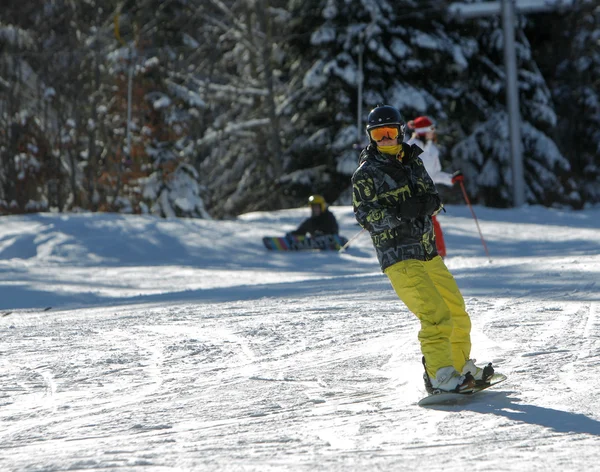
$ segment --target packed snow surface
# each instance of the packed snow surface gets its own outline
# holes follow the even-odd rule
[[[600,208],[570,211],[534,207],[500,210],[474,207],[491,258],[486,254],[470,210],[463,206],[451,206],[440,218],[449,252],[446,262],[462,290],[472,319],[473,356],[481,363],[490,361],[509,379],[460,406],[419,407],[416,402],[425,395],[417,336],[419,323],[400,301],[379,269],[369,235],[360,233],[346,253],[326,252],[280,253],[266,251],[260,242],[263,235],[280,235],[296,227],[308,214],[307,208],[246,214],[233,221],[158,219],[152,217],[99,214],[42,214],[0,217],[0,471],[33,471],[97,470],[108,471],[395,471],[410,470],[481,471],[600,470]],[[333,207],[344,236],[351,238],[359,232],[350,207]]]

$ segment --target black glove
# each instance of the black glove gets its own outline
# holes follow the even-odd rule
[[[399,203],[398,208],[398,217],[405,219],[413,219],[433,215],[440,207],[441,203],[437,195],[429,194],[424,194],[411,197],[404,201]]]
[[[425,194],[420,197],[422,204],[422,216],[431,216],[439,212],[442,206],[440,198],[437,194]]]
[[[418,209],[419,204],[414,199],[410,198],[402,202],[400,202],[397,208],[398,217],[402,219],[413,219],[419,217],[419,207]]]
[[[420,196],[413,196],[399,203],[397,207],[398,212],[398,216],[403,219],[414,219],[422,216],[423,210],[423,203]]]

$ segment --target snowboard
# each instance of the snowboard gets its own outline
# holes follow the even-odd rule
[[[453,405],[465,403],[471,400],[477,394],[507,379],[507,377],[503,374],[496,373],[491,378],[489,382],[484,384],[475,386],[473,390],[462,393],[441,393],[429,395],[418,402],[418,406],[441,405]]]
[[[263,237],[263,244],[268,250],[281,251],[321,250],[338,250],[348,242],[347,238],[337,235],[325,235],[313,237],[309,237],[292,235],[288,235],[283,237],[271,236]]]

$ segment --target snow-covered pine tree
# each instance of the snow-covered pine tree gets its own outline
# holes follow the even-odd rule
[[[470,192],[489,205],[506,206],[511,202],[511,186],[510,159],[502,124],[505,108],[505,94],[501,28],[499,18],[460,23],[448,20],[444,1],[332,0],[293,1],[298,32],[310,24],[310,38],[307,33],[298,47],[304,60],[298,68],[304,75],[304,93],[298,103],[298,121],[309,136],[309,140],[298,138],[299,146],[323,156],[317,164],[333,163],[338,171],[351,174],[357,156],[350,146],[362,134],[356,127],[358,60],[358,47],[364,46],[363,124],[369,110],[377,103],[388,103],[399,108],[407,120],[422,114],[430,115],[437,121],[442,152],[452,149],[452,160],[442,163],[451,170],[463,167]],[[521,34],[519,44],[519,57],[527,194],[528,202],[549,204],[557,200],[571,202],[571,191],[560,178],[569,166],[548,135],[557,121],[545,82],[532,60],[527,40]]]
[[[140,180],[154,172],[152,156],[145,149],[166,149],[184,165],[194,165],[206,207],[215,217],[234,216],[242,212],[303,205],[308,193],[324,193],[330,202],[348,188],[358,153],[353,146],[364,137],[364,122],[371,107],[383,100],[399,107],[407,119],[428,113],[437,121],[445,170],[464,169],[471,194],[484,204],[509,205],[511,172],[506,148],[505,103],[501,30],[498,19],[449,21],[444,0],[214,0],[165,2],[161,0],[91,0],[75,2],[4,0],[0,30],[0,174],[0,199],[16,213],[33,209],[139,211]],[[570,9],[540,16],[528,15],[518,30],[520,85],[528,201],[549,204],[566,202],[577,206],[598,201],[598,2],[574,0]],[[132,151],[126,156],[128,51],[134,51]],[[358,56],[362,46],[365,77],[361,116],[357,127]],[[571,162],[569,172],[562,155]],[[114,35],[116,18],[120,35]]]
[[[202,20],[195,35],[200,51],[195,75],[197,87],[207,107],[201,118],[207,126],[196,143],[199,150],[199,167],[202,181],[210,190],[211,197],[210,204],[212,213],[219,216],[233,216],[246,211],[281,207],[277,182],[282,172],[282,163],[289,143],[289,117],[293,116],[295,106],[293,90],[298,78],[290,77],[284,68],[286,61],[287,26],[291,16],[284,8],[286,0],[258,0],[227,1],[208,0],[198,5],[197,14]],[[282,120],[282,114],[288,114],[288,119]]]
[[[585,0],[576,0],[569,8],[557,13],[540,15],[531,18],[528,25],[527,34],[532,37],[533,52],[542,72],[547,79],[556,106],[558,121],[554,134],[557,144],[570,163],[572,170],[571,176],[580,192],[582,199],[579,206],[586,202],[592,204],[600,202],[600,8],[597,3]]]
[[[126,56],[126,61],[121,64],[121,72],[126,72],[133,60],[135,73],[134,122],[131,131],[131,147],[123,176],[129,178],[128,185],[123,187],[124,195],[143,212],[149,212],[165,217],[183,217],[210,218],[201,193],[200,176],[193,164],[197,153],[195,140],[199,134],[198,118],[206,105],[198,92],[192,75],[187,72],[193,65],[197,44],[191,35],[196,30],[188,18],[193,17],[193,5],[166,4],[158,0],[144,0],[137,3],[128,10],[124,23],[129,31],[138,32],[131,43],[125,44],[117,56]]]
[[[321,157],[314,165],[323,164],[345,176],[346,186],[356,166],[358,153],[353,144],[366,145],[364,126],[368,112],[378,103],[386,103],[398,107],[407,121],[419,115],[429,114],[439,123],[442,150],[456,142],[453,132],[457,126],[451,118],[454,104],[465,91],[464,77],[468,75],[469,60],[477,50],[476,40],[467,33],[446,32],[444,1],[336,0],[293,1],[297,32],[305,32],[297,46],[302,59],[297,69],[303,76],[304,92],[297,105],[298,110],[297,119],[309,140],[298,138],[298,150]],[[357,119],[361,49],[364,78],[362,101],[362,115]],[[347,197],[340,202],[349,203]]]
[[[153,158],[155,171],[146,179],[141,179],[143,197],[147,203],[141,203],[144,212],[151,213],[165,218],[182,217],[191,217],[209,219],[211,218],[205,207],[204,201],[201,195],[201,187],[198,182],[199,178],[198,173],[194,167],[180,157],[181,152],[177,152],[176,146],[168,143],[156,143],[147,145],[146,151]]]
[[[328,202],[336,200],[344,188],[348,186],[350,176],[355,169],[359,150],[354,147],[365,134],[357,126],[358,47],[368,40],[361,40],[366,26],[368,8],[360,2],[347,2],[331,0],[293,0],[288,3],[293,15],[290,24],[292,35],[290,56],[299,58],[291,64],[290,74],[301,84],[301,91],[297,96],[293,118],[293,127],[290,131],[291,142],[289,156],[285,163],[286,175],[279,180],[285,192],[295,199],[297,205],[303,204],[311,193],[323,194]]]
[[[454,164],[463,170],[468,191],[482,203],[489,206],[505,207],[512,205],[512,169],[509,145],[508,118],[505,110],[506,84],[503,49],[504,37],[500,17],[488,17],[469,21],[472,36],[477,38],[476,51],[470,60],[463,83],[461,94],[454,104],[453,118],[459,125],[464,137],[457,135],[458,141],[452,149]],[[546,82],[532,57],[530,44],[522,30],[524,18],[520,18],[517,28],[517,61],[520,102],[522,145],[526,188],[525,193],[526,202],[548,205],[555,204],[575,204],[580,197],[568,175],[571,166],[553,141],[557,118]],[[464,23],[450,24],[455,31],[462,31]]]
[[[3,132],[0,132],[0,214],[45,210],[48,204],[43,191],[42,173],[45,156],[40,156],[40,151],[46,148],[43,134],[39,132],[39,121],[35,118],[41,109],[36,99],[40,78],[31,67],[32,54],[36,47],[36,42],[33,32],[11,23],[0,23],[0,49],[2,53],[0,60],[0,125]],[[11,21],[10,15],[6,15],[4,19]]]

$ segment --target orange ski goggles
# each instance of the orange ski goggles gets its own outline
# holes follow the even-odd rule
[[[399,129],[396,127],[379,127],[370,130],[369,133],[372,139],[376,141],[380,141],[385,138],[392,139],[397,139],[399,136]]]

